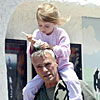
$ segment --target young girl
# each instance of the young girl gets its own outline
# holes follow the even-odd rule
[[[58,26],[56,25],[61,25],[65,23],[65,19],[60,17],[59,12],[55,6],[53,4],[49,3],[44,3],[40,5],[39,4],[36,15],[39,29],[35,30],[32,37],[32,35],[27,35],[27,37],[30,42],[30,44],[28,50],[28,54],[31,55],[31,54],[34,49],[33,44],[35,43],[34,39],[43,41],[40,45],[42,49],[51,48],[53,50],[58,60],[58,66],[59,64],[58,70],[60,74],[61,77],[65,83],[69,92],[68,94],[69,96],[69,100],[82,100],[80,84],[77,76],[73,69],[73,65],[70,61],[69,63],[70,49],[70,42],[69,37],[67,33],[64,29],[56,27]],[[43,83],[43,80],[38,76],[40,75],[36,75],[26,86],[23,90],[23,92],[24,100],[34,100],[35,95]]]

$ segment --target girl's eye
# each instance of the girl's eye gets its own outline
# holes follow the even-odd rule
[[[39,25],[39,27],[42,27],[42,25]]]
[[[44,27],[49,28],[49,26],[46,26]]]

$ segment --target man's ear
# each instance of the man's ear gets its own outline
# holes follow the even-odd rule
[[[58,59],[56,57],[56,62],[58,65]]]

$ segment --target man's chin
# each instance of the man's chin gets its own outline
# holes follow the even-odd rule
[[[49,79],[45,79],[46,84],[47,83],[51,83],[55,81],[54,78],[47,78]]]

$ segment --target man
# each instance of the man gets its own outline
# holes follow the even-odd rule
[[[68,93],[67,87],[64,82],[61,78],[59,74],[57,68],[58,70],[58,64],[54,54],[53,51],[49,50],[42,50],[38,51],[32,54],[31,59],[32,57],[32,62],[37,73],[41,78],[44,82],[44,83],[41,87],[36,95],[35,100],[70,100],[68,96],[69,91]],[[83,100],[96,100],[95,96],[94,96],[93,92],[89,86],[89,85],[84,82],[85,81],[80,80],[81,88],[82,88]],[[32,92],[28,91],[26,91],[31,93],[27,93],[31,95],[27,95],[32,99],[28,99],[27,96],[24,95],[24,99],[27,100],[33,100],[33,97]],[[32,90],[31,86],[29,89],[32,91]],[[76,100],[75,98],[71,100]],[[81,99],[76,99],[79,100]]]
[[[56,59],[55,58],[54,54],[52,50],[42,50],[38,51],[34,53],[31,55],[32,59],[32,62],[34,66],[35,70],[40,77],[44,82],[44,83],[41,87],[37,94],[36,95],[35,100],[68,100],[69,96],[68,98],[68,92],[67,87],[63,81],[60,77],[58,71],[58,64]]]

